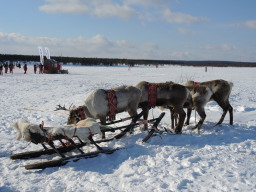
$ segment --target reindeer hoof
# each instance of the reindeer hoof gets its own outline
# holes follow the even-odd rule
[[[174,132],[176,134],[182,134],[182,131],[177,129],[175,129]]]

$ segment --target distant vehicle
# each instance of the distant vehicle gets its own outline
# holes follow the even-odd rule
[[[68,74],[68,70],[63,70],[61,65],[56,61],[53,59],[48,59],[44,60],[44,73],[51,74]]]

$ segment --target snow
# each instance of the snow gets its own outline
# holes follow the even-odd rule
[[[26,192],[58,192],[67,191],[71,192],[90,191],[210,191],[256,191],[256,118],[255,68],[208,68],[208,72],[204,72],[204,67],[161,66],[157,68],[153,67],[136,67],[129,69],[123,66],[113,67],[98,67],[64,66],[63,68],[69,70],[69,74],[33,74],[33,67],[29,65],[28,74],[24,75],[22,69],[15,69],[13,75],[9,74],[0,77],[0,97],[1,101],[0,114],[0,192],[7,192],[21,191]],[[222,109],[214,102],[208,103],[205,108],[207,116],[200,133],[191,130],[195,123],[195,116],[193,111],[190,126],[184,126],[182,135],[159,135],[153,137],[145,143],[141,142],[147,133],[136,128],[134,134],[128,134],[122,139],[100,144],[103,147],[115,148],[119,146],[123,148],[110,155],[102,154],[95,158],[89,159],[84,159],[66,164],[65,166],[31,171],[25,170],[24,166],[30,163],[60,158],[56,155],[50,155],[28,160],[10,160],[9,155],[21,152],[41,149],[41,145],[36,145],[16,140],[17,133],[12,127],[12,123],[19,119],[25,119],[33,123],[40,123],[44,120],[45,126],[57,126],[66,124],[68,114],[64,112],[58,113],[51,112],[57,104],[66,104],[66,108],[72,104],[79,106],[90,92],[98,88],[111,88],[122,85],[133,85],[143,80],[154,82],[174,81],[180,83],[187,80],[203,81],[217,79],[231,80],[234,84],[230,98],[230,102],[234,109],[234,126],[229,125],[229,113],[226,117],[222,125],[214,127],[222,113]],[[160,123],[159,127],[170,128],[169,111],[165,111],[166,115]],[[162,111],[156,108],[150,111],[150,118],[159,116]],[[87,152],[97,150],[93,145],[82,148]],[[128,113],[117,114],[117,119],[127,117]],[[106,137],[110,138],[118,133],[108,133]],[[75,154],[75,150],[68,154]],[[200,117],[196,115],[197,122]],[[120,125],[126,125],[123,121]],[[96,140],[101,138],[95,136]]]

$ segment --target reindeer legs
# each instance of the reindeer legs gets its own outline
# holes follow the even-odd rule
[[[177,122],[179,117],[178,118],[178,114],[174,111],[174,107],[172,106],[170,107],[169,108],[171,116],[171,128],[174,129],[174,126],[177,126]]]
[[[198,107],[200,108],[196,107],[195,108],[195,109],[201,118],[200,119],[196,126],[193,128],[191,129],[196,129],[200,130],[203,123],[206,117],[206,113],[205,112],[204,107]]]
[[[223,121],[226,115],[227,111],[228,110],[223,110],[223,113],[219,121],[215,126],[222,124]]]
[[[142,110],[144,111],[143,115],[143,119],[146,120],[148,119],[149,109],[148,105],[147,107],[143,107]],[[147,122],[145,125],[144,123],[144,130],[147,130],[148,128]]]
[[[106,124],[106,117],[101,117],[100,120],[101,124],[104,125]],[[102,139],[105,139],[106,138],[105,133],[106,132],[102,132]]]
[[[179,117],[178,124],[175,129],[175,133],[179,134],[182,133],[182,127],[183,127],[186,115],[185,111],[184,111],[182,106],[180,107],[174,107],[174,110],[177,114],[178,112]]]
[[[190,124],[190,119],[192,111],[192,108],[187,108],[187,117],[185,125],[186,126]]]
[[[230,125],[233,125],[233,108],[229,103],[229,109],[228,107],[230,118]]]
[[[223,121],[226,115],[227,111],[229,111],[230,119],[230,125],[233,125],[233,108],[228,101],[224,103],[225,102],[221,102],[216,100],[216,101],[223,110],[223,113],[219,121],[215,126],[222,124]]]

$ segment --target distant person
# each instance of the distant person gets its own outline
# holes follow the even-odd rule
[[[26,74],[27,70],[27,64],[25,64],[23,68],[24,68],[24,74]]]
[[[37,66],[38,65],[34,64],[34,71],[35,75],[37,71]]]
[[[61,67],[61,66],[58,62],[57,64],[57,72],[60,73]]]
[[[9,66],[10,74],[13,74],[13,69],[14,67],[12,63],[11,62]]]
[[[43,66],[40,62],[39,69],[39,74],[43,74]]]
[[[3,75],[3,66],[4,65],[0,64],[0,75]]]
[[[8,64],[6,63],[4,65],[6,75],[8,72]]]

